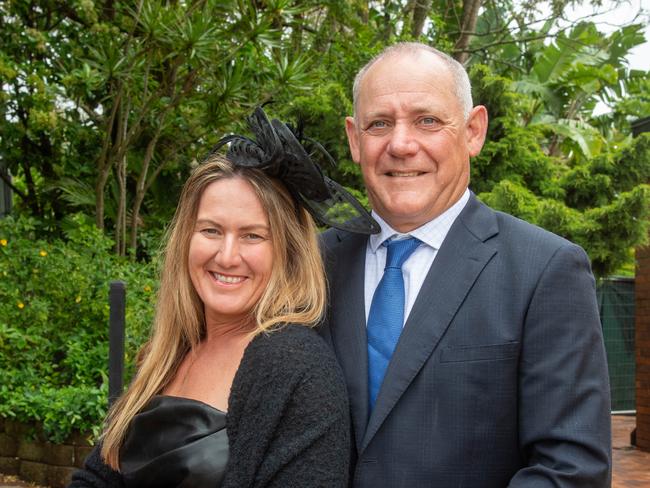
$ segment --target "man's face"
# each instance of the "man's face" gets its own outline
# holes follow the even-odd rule
[[[460,103],[455,95],[453,78],[445,64],[433,53],[420,51],[415,53],[390,55],[374,64],[365,75],[361,82],[355,118],[346,118],[346,129],[353,160],[360,165],[372,207],[383,219],[399,232],[408,232],[435,218],[456,202],[466,189],[469,181],[469,158],[479,153],[483,143],[487,126],[487,114],[484,107],[474,107],[466,122]]]

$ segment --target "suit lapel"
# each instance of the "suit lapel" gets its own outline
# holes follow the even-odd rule
[[[475,199],[473,195],[468,203],[453,225],[437,254],[410,313],[390,363],[364,436],[360,451],[366,447],[388,415],[435,349],[480,273],[495,253],[495,249],[484,241],[498,232],[494,213]]]
[[[336,250],[336,262],[334,271],[329,273],[330,303],[330,321],[337,326],[329,328],[333,345],[346,379],[349,394],[356,445],[358,450],[364,434],[368,419],[367,352],[364,287],[365,253],[368,237],[355,234],[347,234]]]

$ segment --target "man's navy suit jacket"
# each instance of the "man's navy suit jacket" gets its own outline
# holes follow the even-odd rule
[[[332,229],[322,235],[330,291],[328,318],[322,328],[323,336],[330,342],[343,369],[350,397],[354,447],[352,485],[356,488],[403,488],[605,487],[611,484],[610,396],[605,353],[590,263],[584,251],[569,241],[506,214],[491,210],[472,195],[442,244],[406,322],[371,415],[368,408],[366,327],[364,301],[364,272],[367,237]]]

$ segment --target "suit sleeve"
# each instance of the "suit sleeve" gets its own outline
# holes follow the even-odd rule
[[[555,252],[540,277],[525,317],[519,381],[519,414],[520,449],[528,465],[515,474],[509,485],[513,488],[558,487],[609,487],[611,480],[611,443],[610,396],[606,358],[595,292],[595,284],[587,256],[580,247],[568,243]]]

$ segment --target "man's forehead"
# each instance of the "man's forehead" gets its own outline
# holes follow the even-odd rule
[[[367,71],[364,79],[374,72],[391,72],[396,65],[409,67],[411,71],[423,71],[434,70],[443,73],[449,72],[449,68],[445,62],[438,56],[431,52],[423,50],[415,50],[411,51],[399,52],[390,53],[375,62]]]
[[[422,54],[414,53],[408,53],[402,56],[395,54],[380,60],[371,66],[361,81],[360,88],[360,93],[369,90],[378,94],[395,90],[404,91],[426,91],[444,85],[453,83],[453,77],[448,66],[432,53],[424,52]],[[423,83],[419,88],[417,83]],[[431,86],[425,89],[426,84]]]
[[[406,110],[413,113],[426,112],[448,106],[451,99],[455,99],[453,80],[450,74],[430,69],[421,70],[413,65],[413,71],[405,70],[411,66],[400,66],[395,69],[381,69],[368,74],[360,88],[358,109],[366,116],[371,113],[389,111],[397,109]]]
[[[434,114],[444,109],[446,105],[436,98],[425,92],[418,92],[416,93],[409,93],[405,96],[396,97],[388,95],[384,97],[373,97],[369,103],[365,104],[359,115],[365,118],[371,118],[389,116],[394,116],[396,112],[412,115]]]

